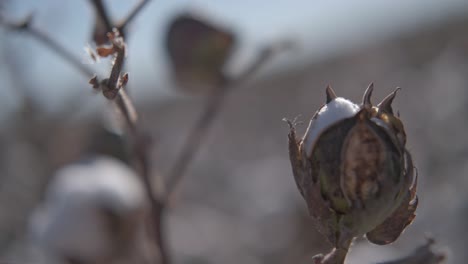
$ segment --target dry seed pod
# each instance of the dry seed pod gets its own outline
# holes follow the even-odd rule
[[[370,84],[363,97],[363,102],[359,105],[337,96],[330,86],[326,88],[326,104],[315,113],[303,138],[296,139],[294,125],[290,122],[289,146],[290,158],[297,187],[304,198],[316,226],[336,248],[345,248],[354,237],[366,234],[370,241],[377,244],[386,244],[395,241],[406,226],[412,222],[417,205],[416,186],[412,157],[405,148],[406,138],[402,121],[393,112],[391,105],[398,89],[376,106],[372,105],[371,98],[374,85]]]
[[[232,51],[235,41],[235,36],[230,32],[222,28],[207,21],[203,18],[190,13],[187,13],[176,16],[169,25],[165,43],[175,79],[178,85],[183,90],[195,93],[202,92],[207,92],[216,88],[220,85],[224,78],[223,69]]]

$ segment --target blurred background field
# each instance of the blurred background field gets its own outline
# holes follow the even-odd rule
[[[329,83],[340,96],[359,102],[368,83],[375,82],[374,101],[378,101],[398,86],[402,88],[393,107],[400,112],[408,137],[408,145],[419,173],[419,205],[416,220],[394,244],[380,247],[358,238],[348,258],[350,264],[373,263],[405,255],[424,242],[427,233],[434,237],[438,245],[449,253],[448,263],[465,263],[468,238],[467,220],[468,126],[468,2],[460,0],[371,1],[367,0],[337,1],[215,1],[209,0],[187,1],[151,1],[129,28],[127,70],[130,74],[129,89],[145,126],[156,139],[151,157],[153,170],[166,175],[178,154],[189,130],[197,119],[206,101],[205,96],[185,94],[175,87],[163,45],[167,24],[174,15],[187,10],[196,10],[234,31],[238,39],[228,67],[230,72],[240,72],[262,46],[283,39],[291,39],[295,44],[295,50],[277,55],[249,82],[230,93],[170,207],[167,232],[174,263],[305,263],[313,255],[326,250],[328,246],[310,224],[304,203],[295,187],[287,152],[287,125],[281,121],[283,117],[292,118],[299,115],[304,124],[297,128],[302,134],[314,112],[325,102],[325,88]],[[100,96],[93,94],[86,78],[55,54],[26,34],[17,34],[0,27],[0,216],[0,262],[20,264],[52,263],[40,250],[29,241],[28,220],[33,210],[43,197],[45,187],[56,169],[79,158],[97,125],[110,118],[109,104]],[[19,19],[33,11],[35,24],[87,63],[91,63],[84,49],[91,40],[93,13],[88,1],[5,1],[2,8],[8,18]],[[121,18],[136,1],[105,1],[113,18]],[[105,74],[110,65],[105,61],[91,67]]]

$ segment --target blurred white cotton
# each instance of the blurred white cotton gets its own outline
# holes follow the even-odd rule
[[[32,238],[50,255],[63,259],[84,261],[107,260],[117,252],[125,249],[134,238],[137,231],[138,219],[143,211],[145,204],[143,189],[134,172],[122,162],[108,157],[98,157],[78,163],[66,166],[58,171],[48,186],[43,204],[38,207],[32,216],[31,223]]]

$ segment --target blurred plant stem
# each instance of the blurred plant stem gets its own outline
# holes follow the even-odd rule
[[[36,28],[31,25],[32,21],[32,15],[30,15],[21,21],[17,22],[11,22],[3,20],[0,20],[0,23],[9,29],[17,31],[22,31],[27,33],[33,37],[61,57],[66,61],[85,75],[91,78],[94,73],[94,71],[81,62],[80,58],[78,58],[70,52],[64,48],[64,46],[60,44],[50,37],[40,29]]]
[[[143,180],[148,198],[150,202],[153,220],[153,225],[151,228],[153,232],[155,243],[159,246],[160,259],[159,263],[166,264],[170,263],[168,250],[166,249],[163,232],[163,220],[164,204],[153,191],[150,172],[148,142],[151,142],[149,135],[143,134],[139,127],[136,111],[134,106],[124,89],[120,89],[126,84],[119,83],[124,62],[125,52],[125,42],[118,43],[116,38],[114,38],[113,47],[115,48],[116,58],[109,78],[99,82],[96,76],[93,77],[94,71],[84,64],[76,57],[53,39],[39,29],[32,26],[32,16],[28,16],[25,20],[15,23],[8,22],[3,19],[0,21],[3,25],[12,30],[26,32],[41,42],[89,78],[92,78],[103,92],[106,98],[111,99],[123,116],[128,129],[128,134],[131,139],[135,162],[135,168]],[[142,9],[143,5],[140,3],[131,13],[122,24],[124,28]],[[102,21],[109,21],[107,17],[102,17]],[[107,92],[113,93],[113,96],[106,95]],[[101,1],[92,1],[101,5]],[[99,13],[103,15],[105,11]],[[104,9],[103,5],[99,6]],[[146,3],[147,1],[141,1]]]
[[[134,19],[143,9],[150,1],[151,0],[140,0],[134,7],[127,15],[124,19],[116,24],[116,26],[120,32],[126,32],[126,30],[128,26]]]
[[[126,29],[128,25],[150,0],[141,0],[118,25],[113,25],[108,16],[107,10],[101,0],[90,0],[96,9],[96,13],[104,24],[106,29],[105,33],[112,45],[112,53],[116,57],[109,77],[101,80],[95,75],[93,70],[83,63],[69,51],[41,30],[32,26],[32,16],[27,17],[24,21],[13,23],[0,19],[1,24],[12,30],[25,32],[35,38],[69,63],[89,79],[95,89],[100,89],[105,97],[112,101],[123,117],[127,128],[127,133],[132,143],[131,147],[135,161],[134,165],[135,169],[142,178],[151,207],[153,239],[158,246],[160,257],[159,263],[166,264],[171,263],[164,235],[164,217],[168,199],[174,192],[178,184],[183,177],[206,136],[210,126],[216,118],[229,92],[239,86],[253,75],[274,55],[286,48],[290,47],[289,42],[279,42],[265,48],[260,52],[255,60],[240,74],[236,77],[225,81],[216,92],[210,96],[202,115],[189,134],[188,138],[170,173],[164,195],[153,191],[150,168],[149,152],[151,140],[150,136],[142,131],[134,105],[124,88],[127,82],[122,80],[129,77],[122,74],[123,66],[125,62],[125,43],[123,39],[123,32],[118,31]]]
[[[348,253],[351,243],[351,241],[347,242],[347,245],[342,248],[333,248],[331,252],[324,256],[321,254],[317,255],[312,258],[313,264],[344,264],[345,259]]]
[[[178,185],[183,178],[205,139],[213,122],[215,121],[225,101],[228,94],[237,87],[241,86],[260,70],[269,60],[277,54],[293,47],[293,43],[287,40],[274,43],[262,49],[252,63],[237,76],[233,78],[226,78],[219,86],[209,97],[204,107],[202,114],[190,131],[183,145],[180,153],[177,157],[171,170],[170,171],[166,186],[166,198],[170,201],[176,190]]]
[[[126,16],[120,21],[114,23],[111,19],[105,6],[102,0],[89,0],[95,9],[96,13],[99,19],[99,22],[103,24],[103,28],[105,29],[105,33],[110,32],[116,27],[121,34],[124,38],[126,35],[126,30],[130,24],[151,0],[140,0]]]

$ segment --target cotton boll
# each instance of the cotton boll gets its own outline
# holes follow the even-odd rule
[[[392,102],[399,88],[395,90],[376,105],[372,105],[371,98],[374,84],[370,84],[364,93],[362,102],[359,106],[337,96],[329,86],[326,90],[326,104],[316,112],[303,139],[297,140],[294,122],[288,122],[290,126],[289,141],[289,153],[295,182],[307,205],[315,226],[335,248],[324,258],[336,263],[344,263],[346,251],[354,238],[366,235],[367,240],[375,244],[382,245],[394,242],[414,219],[418,201],[416,193],[417,179],[411,154],[406,148],[406,138],[403,124],[392,108]],[[322,259],[318,255],[315,260]]]
[[[176,15],[169,24],[167,30],[165,43],[169,61],[173,71],[175,79],[178,85],[183,91],[195,94],[206,94],[215,91],[225,78],[224,73],[225,66],[229,59],[236,41],[236,36],[231,30],[220,25],[208,17],[197,12],[189,11]]]
[[[108,260],[117,255],[124,252],[132,244],[145,204],[143,188],[134,172],[120,161],[105,157],[97,157],[83,162],[66,166],[58,171],[47,189],[44,204],[34,212],[31,221],[31,230],[34,240],[49,253],[60,258],[78,260],[82,262],[93,262],[97,260]]]
[[[315,142],[319,135],[323,131],[331,125],[341,120],[354,116],[359,110],[360,106],[348,100],[341,97],[337,97],[332,100],[323,106],[316,114],[311,120],[308,127],[303,139],[305,150],[308,156],[310,156]]]

